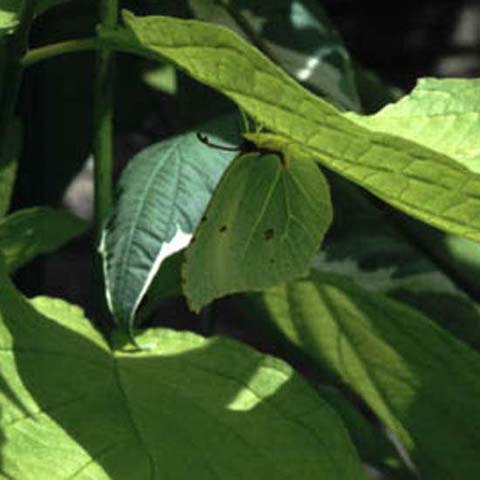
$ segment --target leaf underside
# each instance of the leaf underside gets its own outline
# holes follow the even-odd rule
[[[113,212],[104,229],[101,250],[103,259],[107,293],[111,310],[117,322],[123,326],[131,327],[139,305],[162,263],[169,256],[188,245],[192,234],[207,206],[213,191],[226,167],[234,157],[234,153],[211,148],[199,141],[196,132],[190,132],[151,146],[133,158],[119,180],[117,200]],[[236,116],[224,116],[202,127],[200,131],[208,136],[210,142],[232,146],[239,142],[238,121]]]

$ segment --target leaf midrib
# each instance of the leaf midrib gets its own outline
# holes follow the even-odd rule
[[[155,480],[157,471],[157,464],[154,456],[148,447],[146,440],[143,437],[138,427],[128,400],[128,396],[124,388],[121,376],[121,369],[118,359],[112,351],[112,366],[114,379],[120,393],[122,403],[123,403],[127,414],[128,420],[140,446],[148,458],[150,469],[150,476],[151,480]]]
[[[127,280],[126,272],[128,261],[130,257],[134,235],[137,231],[137,224],[138,226],[140,216],[144,208],[146,198],[150,195],[150,190],[159,172],[164,166],[168,158],[170,158],[172,150],[174,150],[177,142],[173,142],[166,152],[164,161],[157,164],[154,169],[153,173],[148,180],[147,185],[141,196],[141,201],[139,202],[134,214],[132,220],[128,234],[126,248],[122,249],[123,254],[120,261],[120,268],[117,269],[114,283],[118,286],[114,289],[117,290],[124,291],[124,285]],[[127,319],[130,323],[131,318]],[[131,312],[129,312],[129,317],[131,316]],[[173,216],[173,211],[170,215]]]

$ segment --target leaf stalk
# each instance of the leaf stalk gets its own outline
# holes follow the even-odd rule
[[[86,38],[80,39],[70,40],[49,45],[32,49],[23,56],[22,63],[23,68],[26,68],[48,59],[62,55],[72,53],[97,50],[105,46],[96,38]]]

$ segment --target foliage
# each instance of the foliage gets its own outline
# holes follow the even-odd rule
[[[394,91],[355,63],[319,3],[311,0],[269,2],[194,0],[179,2],[137,1],[140,15],[124,10],[119,21],[117,2],[104,0],[81,23],[85,36],[36,47],[28,32],[47,10],[51,24],[79,5],[72,1],[0,1],[0,470],[2,478],[20,479],[217,479],[363,479],[366,465],[393,479],[476,480],[480,475],[480,407],[480,311],[477,303],[480,256],[479,80],[420,79],[416,88],[396,102]],[[62,162],[45,198],[54,201],[86,151],[93,149],[95,164],[95,289],[97,298],[92,320],[65,300],[43,296],[27,299],[10,277],[37,256],[53,252],[86,230],[86,224],[66,211],[48,206],[21,209],[11,200],[15,185],[35,183],[39,163],[28,133],[40,129],[18,105],[33,66],[52,57],[95,49],[95,67],[90,56],[44,70],[45,76],[76,64],[69,77],[96,68],[94,109],[77,100],[67,142],[52,146],[52,162]],[[163,105],[167,98],[187,107],[170,126],[169,133],[132,157],[112,192],[113,128],[133,124],[140,105]],[[211,302],[227,296],[214,310],[229,334],[232,304],[250,327],[245,343],[254,343],[258,334],[281,360],[231,339],[159,327],[153,320],[165,300],[180,297],[215,330]],[[63,111],[64,92],[48,83],[40,90],[55,113]],[[138,83],[129,95],[119,95],[114,117],[114,84],[127,93],[131,77]],[[64,123],[56,113],[45,141],[54,141],[53,129]],[[114,65],[126,53],[135,56],[135,63]],[[92,118],[93,138],[88,140],[89,126],[83,116]],[[99,21],[94,38],[90,26]],[[209,120],[192,128],[198,118]]]

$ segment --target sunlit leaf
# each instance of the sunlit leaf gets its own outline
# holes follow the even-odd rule
[[[373,130],[393,134],[413,141],[449,156],[476,173],[480,173],[480,125],[478,119],[480,115],[480,79],[441,79],[428,78],[419,80],[417,85],[410,94],[404,97],[397,102],[389,105],[373,116],[362,116],[354,114],[348,114],[349,118]]]
[[[333,480],[358,480],[364,478],[362,467],[339,419],[328,405],[283,362],[261,354],[234,341],[203,338],[192,334],[163,330],[150,330],[137,339],[144,351],[124,349],[112,352],[79,309],[59,300],[40,298],[30,304],[20,296],[2,271],[0,295],[0,425],[2,441],[0,450],[2,477],[24,480],[66,480],[72,478],[104,480],[161,480],[167,478],[209,480],[225,479],[264,480],[276,479],[309,480],[313,478],[327,478]]]

